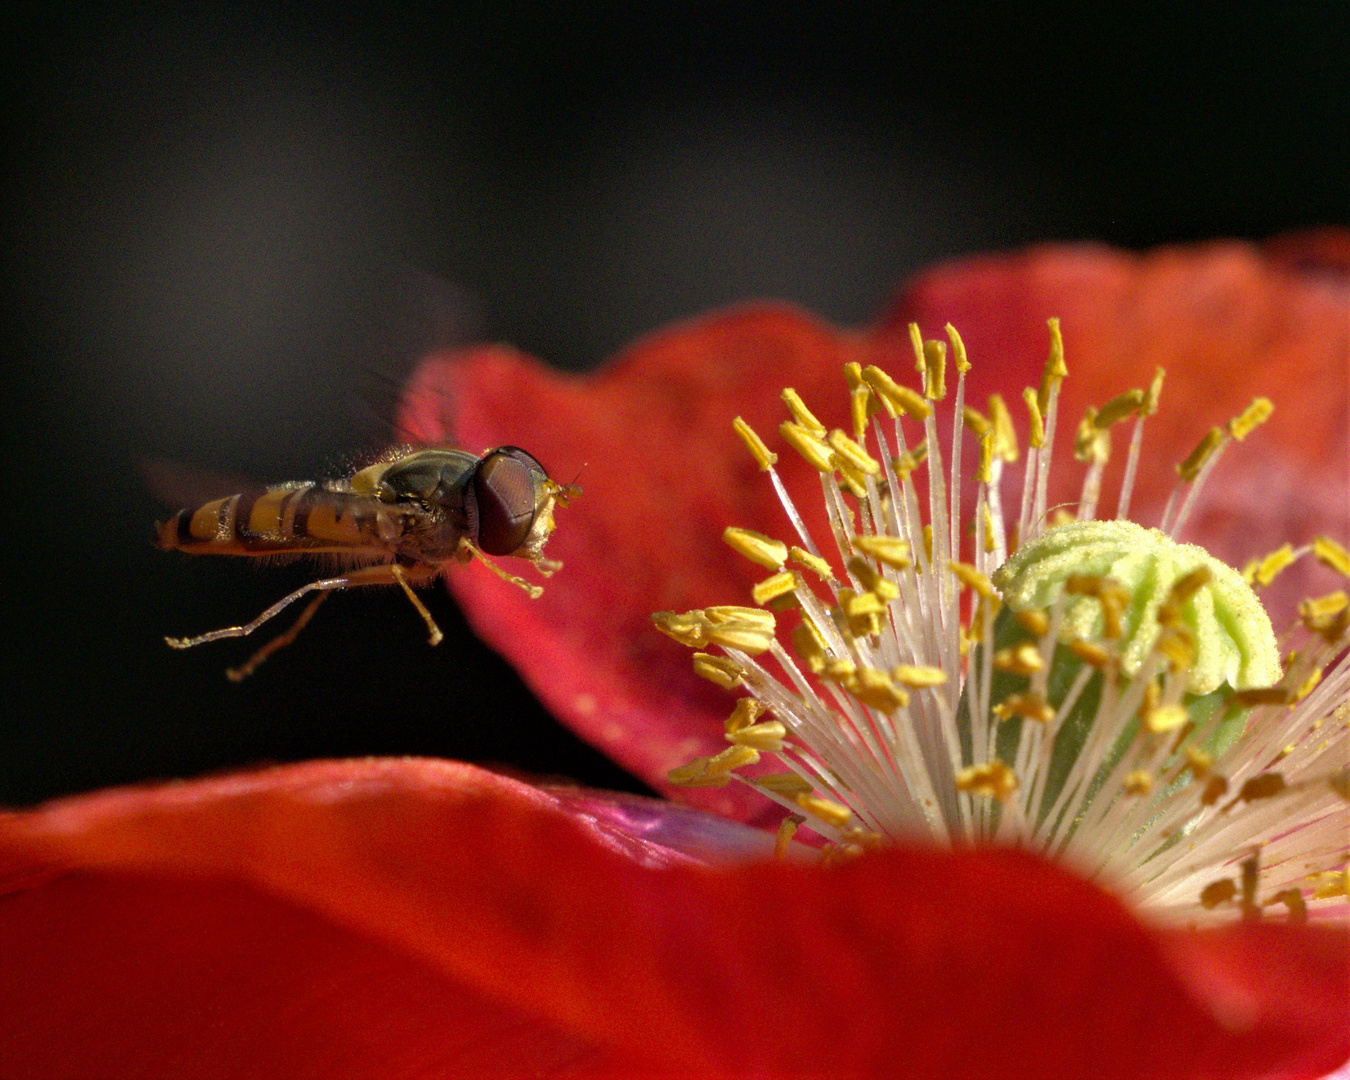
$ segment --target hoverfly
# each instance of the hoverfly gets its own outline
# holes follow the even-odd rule
[[[412,588],[428,584],[453,564],[478,558],[497,574],[537,598],[543,589],[497,567],[487,556],[512,556],[528,560],[547,577],[562,565],[543,556],[543,548],[555,527],[553,510],[581,492],[575,486],[555,483],[536,459],[520,448],[505,445],[478,456],[459,449],[398,447],[347,478],[318,484],[303,482],[281,484],[256,493],[236,494],[181,511],[158,527],[158,547],[193,554],[257,556],[328,554],[356,565],[344,573],[314,581],[283,597],[251,622],[187,638],[165,638],[170,647],[183,649],[219,640],[247,636],[301,598],[316,593],[293,625],[227,674],[235,682],[246,677],[271,654],[290,643],[332,592],[356,586],[399,585],[426,624],[434,647],[443,634]]]

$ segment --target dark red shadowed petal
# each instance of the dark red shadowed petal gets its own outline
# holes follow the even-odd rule
[[[1344,542],[1350,532],[1350,250],[1350,230],[1324,230],[1273,241],[1270,256],[1251,244],[1226,242],[1133,255],[1093,246],[1046,246],[1019,254],[962,261],[924,274],[902,292],[876,333],[890,351],[908,350],[907,323],[917,320],[927,336],[938,336],[948,320],[960,330],[974,364],[967,391],[977,405],[992,391],[1017,393],[1031,371],[1038,374],[1047,352],[1047,316],[1060,316],[1070,373],[1062,388],[1060,447],[1065,447],[1084,409],[1134,386],[1146,386],[1158,364],[1167,369],[1160,414],[1149,421],[1131,518],[1156,525],[1182,460],[1211,426],[1224,424],[1258,394],[1273,399],[1275,415],[1243,445],[1231,447],[1205,487],[1202,504],[1184,534],[1237,566],[1288,541],[1303,542],[1322,531]],[[1082,473],[1067,453],[1058,457],[1051,502],[1076,500]],[[1294,572],[1283,584],[1294,595],[1329,588],[1329,580]],[[1120,426],[1112,476],[1119,476],[1128,444],[1129,425]],[[1115,487],[1109,479],[1104,513],[1113,515]]]
[[[549,709],[615,760],[664,791],[667,770],[724,747],[720,721],[732,708],[729,696],[692,674],[689,652],[656,632],[649,617],[656,610],[684,610],[716,603],[750,603],[749,588],[768,572],[729,552],[720,537],[729,524],[790,531],[770,485],[731,428],[738,413],[774,443],[783,411],[777,395],[783,386],[842,382],[841,367],[853,345],[835,331],[790,308],[765,305],[723,312],[644,338],[595,375],[563,376],[510,349],[491,347],[426,360],[406,392],[401,426],[413,437],[432,442],[452,437],[474,451],[506,443],[520,445],[545,464],[555,479],[569,482],[579,470],[583,496],[557,513],[558,528],[546,551],[565,565],[535,601],[475,566],[449,574],[449,583],[478,634],[511,661]],[[729,814],[762,813],[764,801],[735,786],[683,793],[704,806]],[[797,490],[818,486],[804,462],[784,454],[779,468]],[[822,421],[843,423],[847,396],[837,392],[821,397]],[[817,536],[828,535],[819,494],[801,505]]]
[[[1312,1077],[1333,1069],[1350,1051],[1346,1018],[1349,947],[1345,930],[1254,925],[1209,933],[1149,932],[1107,895],[1028,855],[889,851],[829,872],[770,863],[716,871],[681,865],[654,870],[601,845],[544,794],[466,766],[410,760],[291,766],[250,776],[91,796],[0,818],[0,875],[13,889],[0,903],[0,1050],[9,1072],[24,1076],[109,1075],[451,1075],[468,1060],[470,1073],[603,1069],[691,1074],[1062,1077]]]

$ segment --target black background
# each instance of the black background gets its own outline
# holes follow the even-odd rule
[[[552,723],[502,662],[471,638],[442,590],[429,600],[449,639],[433,653],[406,602],[392,591],[335,598],[295,647],[240,687],[221,678],[248,650],[236,643],[171,654],[161,639],[248,618],[306,578],[306,570],[164,556],[149,546],[150,524],[164,514],[136,469],[142,455],[269,480],[322,476],[388,439],[388,404],[368,372],[403,373],[420,350],[481,332],[571,368],[594,364],[634,335],[713,305],[766,294],[793,300],[842,323],[866,321],[904,276],[937,259],[1051,239],[1094,239],[1131,247],[1214,236],[1260,237],[1294,227],[1350,220],[1350,9],[1342,4],[1113,6],[929,4],[825,5],[805,19],[770,4],[574,4],[486,3],[414,8],[120,5],[115,13],[7,4],[3,15],[3,434],[0,802],[20,803],[117,782],[324,755],[419,753],[501,762],[614,787],[635,783]]]

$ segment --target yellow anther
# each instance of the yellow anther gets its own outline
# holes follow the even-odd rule
[[[1262,705],[1287,705],[1293,702],[1293,694],[1291,690],[1279,685],[1266,688],[1256,688],[1235,692],[1232,699],[1240,705],[1246,707],[1252,707]]]
[[[790,772],[760,775],[754,778],[754,782],[769,791],[788,798],[794,798],[799,795],[808,794],[813,790],[812,784],[797,774]]]
[[[901,664],[892,669],[891,676],[894,682],[910,689],[923,689],[945,684],[947,680],[947,675],[943,670],[937,667],[923,665],[915,666]]]
[[[1314,668],[1294,692],[1294,703],[1301,701],[1311,693],[1321,681],[1323,674],[1323,668]]]
[[[903,481],[909,478],[913,471],[923,464],[927,457],[927,450],[926,439],[922,439],[913,447],[903,452],[897,457],[892,459],[892,465],[896,472],[899,479]]]
[[[865,559],[859,556],[855,556],[847,562],[848,569],[860,583],[863,589],[875,594],[880,600],[888,602],[899,598],[900,592],[898,586],[886,579]]]
[[[1207,910],[1211,910],[1234,899],[1238,894],[1238,886],[1232,878],[1224,878],[1206,885],[1201,892],[1199,899],[1200,904]]]
[[[1031,643],[1025,642],[1018,645],[998,650],[994,654],[992,659],[993,667],[997,670],[1028,677],[1044,667],[1039,648]]]
[[[902,689],[895,686],[887,672],[872,667],[859,667],[851,678],[844,682],[845,689],[862,703],[883,712],[890,712],[908,705],[908,694]]]
[[[789,550],[789,556],[792,561],[810,570],[823,581],[833,581],[834,577],[831,567],[826,560],[809,552],[798,546],[792,546]]]
[[[880,474],[881,464],[860,445],[838,428],[829,433],[827,442],[841,460],[860,472],[874,476]]]
[[[1228,791],[1228,781],[1222,776],[1216,774],[1209,777],[1202,792],[1201,803],[1205,806],[1212,806]]]
[[[850,621],[875,614],[880,614],[885,611],[885,606],[877,595],[872,592],[867,591],[853,594],[845,600],[841,598],[841,605],[846,616]]]
[[[977,436],[981,436],[992,430],[993,425],[990,420],[969,404],[963,407],[963,424]]]
[[[693,669],[695,673],[725,689],[732,689],[739,684],[744,675],[744,669],[729,658],[716,656],[697,651],[693,656]]]
[[[789,410],[797,424],[818,439],[823,439],[827,430],[810,411],[793,388],[789,387],[782,390],[780,397]]]
[[[850,680],[856,674],[857,666],[851,659],[841,657],[828,659],[822,672],[822,677],[830,681],[843,682]]]
[[[1205,779],[1213,765],[1213,756],[1199,747],[1188,745],[1183,749],[1187,760],[1187,766],[1190,770],[1194,779],[1198,781]]]
[[[1019,450],[1011,416],[1001,395],[992,393],[988,399],[989,418],[994,431],[993,453],[996,457],[1007,462],[1014,462],[1018,460]]]
[[[1350,599],[1344,591],[1339,590],[1319,597],[1306,599],[1299,603],[1299,616],[1310,629],[1317,629],[1350,606]]]
[[[922,532],[925,556],[927,561],[931,566],[933,558],[933,544],[934,536],[933,529],[931,524],[924,524]]]
[[[1049,630],[1049,619],[1044,611],[1033,609],[1028,609],[1024,611],[1014,612],[1014,617],[1021,627],[1035,637],[1043,637]]]
[[[979,483],[989,484],[993,481],[992,463],[994,459],[994,446],[995,434],[991,428],[980,436],[980,452],[976,478]]]
[[[852,812],[846,807],[834,801],[810,794],[802,794],[795,797],[794,802],[805,811],[828,825],[838,828],[847,824],[852,817]]]
[[[707,621],[700,612],[677,613],[672,611],[655,612],[651,617],[657,628],[681,644],[690,647],[701,647],[707,644]]]
[[[1154,376],[1144,395],[1138,411],[1140,416],[1148,416],[1156,413],[1165,376],[1165,370],[1160,366],[1155,369]]]
[[[1171,672],[1189,672],[1194,665],[1196,650],[1195,636],[1184,624],[1167,628],[1160,632],[1155,641],[1155,647],[1167,659]]]
[[[1266,421],[1273,412],[1273,404],[1269,399],[1262,397],[1256,397],[1241,414],[1228,422],[1227,429],[1229,434],[1237,441],[1241,441],[1257,427]]]
[[[835,466],[839,474],[839,482],[841,487],[856,498],[865,499],[867,494],[866,481],[866,474],[855,469],[852,465],[836,456],[835,461]]]
[[[1324,872],[1317,875],[1314,890],[1314,899],[1327,899],[1342,896],[1350,896],[1350,866],[1341,870]]]
[[[765,710],[763,704],[753,697],[743,697],[738,700],[732,712],[724,723],[724,730],[728,735],[744,729],[756,723]]]
[[[955,785],[958,791],[970,794],[993,798],[1001,802],[1009,798],[1016,791],[1018,784],[1017,777],[1009,767],[1000,761],[995,760],[987,764],[967,767],[959,771],[955,778]]]
[[[747,747],[759,752],[776,753],[782,749],[783,741],[787,734],[785,726],[780,721],[767,721],[757,723],[727,734],[725,738],[739,746]]]
[[[926,373],[926,357],[924,349],[924,344],[921,331],[917,323],[911,321],[908,325],[908,334],[915,357],[915,371],[923,377]]]
[[[1312,548],[1314,556],[1325,565],[1346,577],[1350,577],[1350,554],[1345,547],[1328,537],[1324,536],[1316,536],[1313,541]]]
[[[1058,386],[1069,374],[1064,358],[1064,351],[1059,318],[1052,318],[1047,321],[1051,336],[1050,352],[1043,371],[1040,389],[1037,395],[1037,404],[1042,415],[1046,414],[1051,389]]]
[[[774,635],[747,624],[728,623],[709,627],[708,640],[725,648],[736,649],[752,655],[757,655],[771,648]]]
[[[1147,770],[1134,770],[1125,776],[1122,783],[1123,790],[1129,795],[1146,795],[1153,787],[1153,776]]]
[[[962,562],[954,561],[948,561],[948,567],[963,585],[974,590],[981,596],[987,599],[994,599],[997,594],[989,578],[973,566]]]
[[[755,459],[761,471],[768,471],[778,460],[777,455],[769,450],[758,435],[742,417],[738,416],[733,421],[733,428],[744,443],[751,454]]]
[[[911,565],[910,546],[905,540],[894,536],[866,534],[855,537],[852,542],[854,550],[885,565],[895,569],[903,569]]]
[[[944,328],[950,341],[954,363],[959,374],[963,374],[971,370],[971,365],[967,358],[965,346],[959,334],[949,322]]]
[[[755,531],[736,527],[729,527],[724,530],[723,537],[724,542],[739,554],[765,568],[777,570],[783,566],[788,556],[788,546],[782,542]]]
[[[984,538],[983,547],[986,554],[991,554],[997,549],[997,542],[993,518],[988,503],[984,503],[981,507],[984,531]]]
[[[1149,731],[1156,734],[1173,731],[1188,722],[1190,716],[1182,704],[1164,704],[1151,709],[1146,714],[1144,718],[1145,725]]]
[[[705,775],[714,776],[731,772],[742,767],[758,763],[760,756],[758,751],[748,746],[732,745],[718,754],[708,759],[705,769]]]
[[[868,420],[876,407],[873,403],[871,390],[864,384],[850,391],[850,415],[855,439],[862,440],[867,429]]]
[[[1074,450],[1074,458],[1081,462],[1103,463],[1108,460],[1110,451],[1110,440],[1108,431],[1098,426],[1096,422],[1098,414],[1094,407],[1089,406],[1080,422],[1075,435]]]
[[[780,822],[775,836],[774,855],[775,859],[781,860],[785,858],[790,845],[798,829],[805,819],[802,815],[790,814]]]
[[[783,571],[759,582],[752,589],[752,598],[757,605],[764,606],[781,597],[792,594],[800,584],[796,575],[790,571]]]
[[[1032,388],[1028,387],[1023,390],[1023,398],[1028,411],[1029,425],[1028,443],[1031,448],[1040,448],[1044,443],[1045,435],[1043,413],[1038,401],[1037,392]]]
[[[924,395],[929,401],[942,400],[946,396],[945,375],[947,345],[942,342],[934,340],[923,341],[925,383]]]
[[[791,638],[794,651],[812,673],[819,674],[824,670],[829,660],[825,642],[811,620],[805,619],[792,631]]]
[[[1065,592],[1071,595],[1082,595],[1096,598],[1101,605],[1103,616],[1103,637],[1112,640],[1119,638],[1122,632],[1121,616],[1131,600],[1129,592],[1116,581],[1097,575],[1071,575],[1065,579]]]
[[[1146,714],[1159,706],[1161,699],[1161,687],[1155,680],[1145,684],[1141,708],[1141,712]]]
[[[1176,470],[1182,479],[1188,483],[1193,482],[1204,464],[1228,438],[1223,429],[1214,426],[1200,441],[1188,457],[1176,466]]]
[[[733,605],[715,605],[701,610],[703,615],[711,624],[736,623],[744,623],[766,632],[773,632],[776,622],[773,615],[756,608]]]
[[[907,415],[919,420],[924,420],[932,412],[931,407],[921,394],[910,388],[897,383],[884,371],[874,365],[870,365],[863,370],[863,379],[876,395],[890,416],[894,417],[901,414]]]
[[[1287,786],[1281,773],[1269,772],[1254,777],[1245,782],[1239,792],[1235,801],[1249,802],[1276,796],[1284,792]]]
[[[1138,412],[1144,400],[1144,390],[1132,389],[1115,397],[1102,406],[1094,418],[1094,424],[1101,429],[1105,429]]]
[[[862,377],[862,368],[860,363],[850,361],[843,364],[843,372],[850,393],[866,386]]]
[[[686,646],[702,647],[712,643],[756,654],[767,650],[773,644],[774,614],[759,609],[724,606],[686,613],[660,612],[652,614],[653,622],[660,630]]]
[[[1176,580],[1171,587],[1167,603],[1179,607],[1183,606],[1188,602],[1212,580],[1212,574],[1208,566],[1201,565]]]
[[[1090,666],[1100,669],[1104,669],[1110,666],[1112,661],[1111,654],[1104,648],[1094,643],[1080,640],[1075,640],[1067,643],[1067,648],[1082,661]]]
[[[1267,906],[1282,903],[1288,908],[1290,922],[1296,924],[1306,923],[1307,913],[1306,903],[1300,890],[1295,887],[1278,892],[1265,901]]]
[[[1242,573],[1248,584],[1263,587],[1268,586],[1278,574],[1296,561],[1297,557],[1291,545],[1287,543],[1280,548],[1259,559],[1253,560],[1244,567]]]
[[[708,773],[708,765],[711,759],[707,757],[700,757],[686,764],[668,771],[667,776],[668,781],[676,786],[689,787],[723,787],[730,781],[730,775],[724,772],[713,774]]]
[[[1063,525],[1072,523],[1076,520],[1074,515],[1065,507],[1060,506],[1052,510],[1046,520],[1047,528],[1053,528]]]
[[[1019,716],[1036,723],[1047,724],[1054,718],[1055,710],[1045,699],[1033,692],[1011,694],[993,707],[992,712],[1001,720],[1008,720],[1015,716]]]
[[[792,422],[783,422],[778,429],[784,440],[812,466],[822,473],[832,472],[834,468],[833,454],[824,442],[802,426]]]

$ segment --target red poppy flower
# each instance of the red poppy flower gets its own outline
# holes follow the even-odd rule
[[[1010,850],[891,847],[836,866],[764,861],[772,836],[678,804],[537,788],[459,764],[404,760],[309,764],[220,779],[86,796],[0,817],[0,1074],[19,1076],[364,1076],[511,1075],[1318,1076],[1346,1060],[1350,943],[1344,923],[1246,921],[1200,930],[1158,928],[1104,890],[1034,856]],[[912,284],[874,331],[843,334],[783,307],[746,307],[653,335],[594,376],[561,377],[502,347],[428,361],[410,391],[406,427],[431,440],[452,430],[465,445],[523,444],[564,477],[584,464],[584,498],[563,513],[549,552],[567,565],[534,602],[473,566],[449,578],[479,632],[513,661],[556,714],[639,775],[665,789],[670,768],[724,747],[725,695],[690,672],[685,651],[651,631],[650,612],[744,601],[760,574],[718,541],[725,527],[782,528],[781,507],[728,423],[737,414],[763,432],[777,424],[776,388],[794,385],[829,427],[849,422],[839,365],[852,360],[898,372],[911,363],[906,323],[957,323],[974,362],[968,401],[1006,385],[1045,355],[1044,316],[1060,314],[1071,362],[1066,407],[1105,399],[1168,365],[1168,393],[1197,421],[1181,436],[1154,422],[1149,461],[1181,459],[1207,424],[1237,411],[1258,383],[1278,401],[1255,461],[1222,463],[1207,492],[1244,534],[1218,533],[1220,518],[1193,520],[1193,532],[1230,559],[1273,548],[1251,507],[1294,534],[1345,531],[1349,299],[1342,234],[1319,234],[1316,245],[1285,243],[1271,257],[1239,244],[1130,257],[1092,249],[1049,249],[940,269]],[[678,790],[727,815],[759,818],[758,795],[742,785]],[[785,454],[778,471],[792,494],[820,488],[811,466]],[[1131,517],[1158,512],[1163,484],[1141,471]],[[816,536],[830,531],[818,497],[795,500]]]

